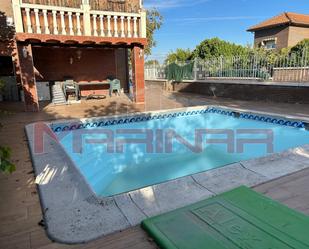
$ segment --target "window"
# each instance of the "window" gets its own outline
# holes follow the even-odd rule
[[[261,46],[265,48],[266,49],[276,49],[276,47],[277,39],[275,38],[271,38],[263,40],[263,43],[262,41]]]

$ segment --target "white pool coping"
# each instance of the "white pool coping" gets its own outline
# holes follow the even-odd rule
[[[219,168],[169,181],[159,184],[107,198],[100,198],[95,195],[78,169],[60,144],[47,136],[44,143],[46,153],[38,154],[34,152],[33,138],[34,124],[30,124],[25,127],[40,197],[41,204],[47,233],[50,239],[61,243],[72,244],[84,243],[115,232],[121,231],[130,227],[140,224],[143,219],[182,207],[199,201],[242,185],[250,187],[302,170],[309,167],[309,144],[261,158],[244,161]],[[278,114],[215,106],[199,106],[192,107],[149,112],[141,114],[132,113],[132,114],[85,119],[65,120],[45,123],[49,125],[56,125],[65,122],[82,122],[123,117],[131,117],[139,115],[165,113],[195,110],[210,107],[277,117],[299,121],[300,117],[278,115]],[[302,119],[307,123],[308,119]]]

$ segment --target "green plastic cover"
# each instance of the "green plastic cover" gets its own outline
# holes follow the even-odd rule
[[[232,249],[236,248],[249,249],[282,249],[293,248],[302,249],[309,248],[309,217],[293,210],[258,193],[246,187],[240,187],[233,190],[197,203],[168,213],[144,220],[141,225],[154,239],[159,246],[164,249]]]
[[[175,64],[177,63],[172,63],[167,66],[166,65],[165,71],[168,80],[173,80],[177,82],[180,82],[184,80],[185,79],[192,79],[193,77],[193,71],[194,63],[191,62],[182,66]]]

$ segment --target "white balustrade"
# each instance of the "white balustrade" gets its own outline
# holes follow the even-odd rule
[[[58,35],[58,31],[57,18],[57,11],[55,10],[52,11],[53,17],[53,33],[56,35]]]
[[[72,12],[68,12],[69,24],[69,33],[70,35],[74,35],[73,27],[72,18]]]
[[[105,36],[104,29],[104,16],[102,15],[98,16],[100,17],[100,34],[103,38]]]
[[[127,34],[128,38],[131,38],[132,37],[131,30],[131,18],[129,15],[127,18],[127,22],[128,26],[127,31],[128,33]]]
[[[137,38],[138,37],[137,32],[137,17],[134,17],[133,19],[134,25],[133,27],[134,29],[133,33],[134,31],[133,36],[135,38]]]
[[[62,32],[61,33],[62,35],[66,35],[66,30],[64,16],[64,11],[60,11],[61,24],[61,28]]]
[[[109,14],[107,17],[107,27],[108,25],[107,29],[108,33],[107,36],[110,37],[112,36],[111,29],[111,17]]]
[[[97,29],[97,15],[94,14],[93,17],[93,34],[94,36],[98,36]]]
[[[81,30],[80,17],[80,13],[76,13],[76,17],[77,27],[77,35],[80,36],[82,35]]]
[[[45,34],[50,34],[49,26],[48,21],[48,17],[47,10],[44,9],[43,11],[44,25],[44,30]]]
[[[118,17],[116,16],[114,16],[114,37],[118,37]]]
[[[21,32],[42,34],[65,35],[77,36],[86,35],[90,35],[103,37],[140,38],[138,37],[146,38],[146,34],[145,30],[146,24],[145,12],[135,13],[130,13],[107,11],[96,11],[90,9],[90,5],[85,3],[79,8],[74,8],[46,5],[24,3],[18,0],[13,0],[14,4],[14,17],[22,19],[16,22],[21,27],[17,27],[20,33]],[[84,25],[80,25],[82,21]]]
[[[28,8],[25,9],[26,14],[27,30],[28,33],[33,33],[31,21],[30,14],[30,9]]]
[[[121,37],[125,37],[124,23],[124,16],[119,17],[121,18]]]
[[[38,9],[34,9],[35,17],[36,32],[39,34],[41,34],[40,20],[39,17],[39,11]]]

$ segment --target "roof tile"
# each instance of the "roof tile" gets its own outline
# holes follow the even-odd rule
[[[248,31],[254,31],[271,27],[273,27],[286,24],[305,25],[308,25],[309,27],[309,15],[295,13],[289,12],[285,12],[278,15],[260,23],[249,28]]]

